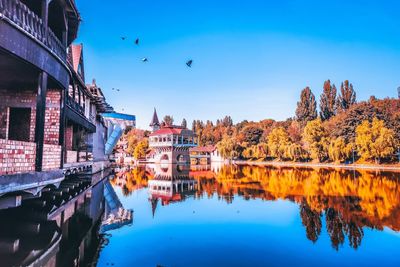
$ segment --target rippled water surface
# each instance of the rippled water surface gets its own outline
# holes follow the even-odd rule
[[[99,266],[314,266],[400,266],[400,188],[399,173],[384,173],[360,171],[332,171],[317,169],[279,168],[224,166],[214,166],[191,168],[173,165],[155,165],[120,171],[111,179],[111,184],[125,209],[134,209],[132,224],[107,232],[107,241],[100,253],[98,262]]]

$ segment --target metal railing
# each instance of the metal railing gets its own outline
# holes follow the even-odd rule
[[[49,27],[45,26],[41,18],[31,10],[24,4],[19,0],[0,0],[0,13],[17,25],[23,30],[52,51],[54,53],[65,63],[66,61],[66,47],[62,43],[51,30]]]

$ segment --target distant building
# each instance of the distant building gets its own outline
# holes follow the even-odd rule
[[[189,149],[190,157],[191,164],[196,165],[202,165],[214,163],[219,162],[224,162],[225,160],[214,145],[210,145],[208,146],[198,147],[194,147]]]
[[[151,162],[158,163],[170,163],[174,164],[179,163],[190,163],[189,150],[191,148],[197,146],[197,140],[196,136],[194,132],[188,129],[181,126],[171,125],[160,125],[158,121],[158,117],[155,110],[150,126],[152,126],[154,131],[150,134],[149,141],[149,146],[150,150],[147,156],[147,160]]]

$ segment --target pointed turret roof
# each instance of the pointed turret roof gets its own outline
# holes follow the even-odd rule
[[[155,126],[159,126],[160,125],[156,110],[154,107],[154,111],[152,120],[150,124],[151,127]]]

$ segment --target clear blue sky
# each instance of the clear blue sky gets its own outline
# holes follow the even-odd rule
[[[190,126],[193,119],[214,120],[230,114],[235,122],[245,119],[254,121],[267,118],[280,120],[293,116],[300,92],[305,86],[310,86],[318,99],[325,79],[331,79],[339,88],[341,81],[348,79],[353,83],[359,100],[367,99],[371,94],[380,98],[397,96],[396,89],[400,84],[400,1],[337,0],[333,1],[267,0],[139,0],[97,1],[77,0],[82,19],[78,41],[84,44],[86,83],[94,77],[105,93],[108,101],[116,110],[137,115],[137,127],[147,127],[151,118],[153,107],[157,108],[160,117],[167,114],[173,115],[178,124],[185,116]],[[187,68],[185,63],[189,58],[194,60],[192,68]],[[133,44],[136,37],[140,37],[141,43],[138,48]],[[149,63],[140,62],[143,57],[148,57]],[[120,36],[127,36],[127,41],[121,41]],[[112,87],[119,88],[120,92],[111,91]]]

